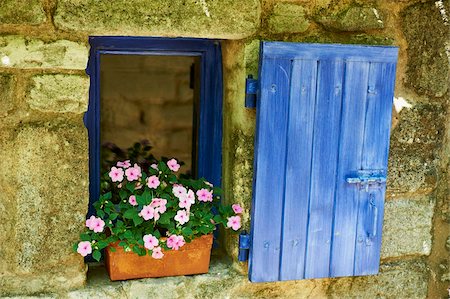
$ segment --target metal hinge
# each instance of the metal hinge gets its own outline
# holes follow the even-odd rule
[[[246,80],[246,88],[245,93],[246,91],[245,102],[245,107],[248,108],[256,108],[256,103],[258,87],[258,82],[255,78],[254,80],[252,75],[249,75],[247,79]]]
[[[241,232],[239,236],[239,249],[238,260],[242,262],[246,261],[248,260],[250,245],[250,236],[245,230]]]
[[[362,170],[356,171],[356,173],[347,177],[346,179],[347,183],[352,184],[356,184],[360,186],[360,189],[364,189],[368,192],[369,188],[381,188],[386,182],[386,171],[383,169],[379,169],[375,170]]]

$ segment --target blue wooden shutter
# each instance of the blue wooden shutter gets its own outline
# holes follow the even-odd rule
[[[384,198],[389,142],[389,137],[397,55],[398,49],[394,47],[377,47],[346,45],[330,45],[264,42],[261,49],[260,62],[260,92],[257,104],[257,123],[255,149],[255,167],[253,193],[252,224],[249,270],[250,280],[254,282],[376,274],[379,267]]]

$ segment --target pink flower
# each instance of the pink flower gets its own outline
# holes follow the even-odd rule
[[[94,228],[93,229],[94,232],[98,233],[103,231],[105,224],[105,223],[101,218],[97,218],[95,224]]]
[[[193,191],[189,189],[186,196],[187,200],[192,204],[196,203],[195,202],[195,195]]]
[[[77,252],[84,257],[92,253],[92,249],[91,244],[89,241],[83,241],[78,244]]]
[[[127,168],[131,166],[130,160],[125,160],[127,161],[119,161],[117,162],[117,166],[120,167]]]
[[[177,161],[176,159],[172,159],[167,162],[167,165],[171,171],[177,172],[179,170],[180,166]]]
[[[87,227],[91,230],[93,230],[95,226],[96,218],[95,216],[91,216],[90,218],[86,220],[86,227]]]
[[[186,211],[184,210],[179,210],[174,218],[174,220],[178,221],[181,225],[182,225],[188,222],[189,221],[189,217]]]
[[[160,184],[159,178],[156,176],[154,175],[149,177],[147,182],[147,186],[150,188],[156,189]]]
[[[128,202],[133,206],[139,205],[138,204],[136,200],[136,197],[133,195],[132,194],[129,198]]]
[[[123,169],[114,167],[112,167],[109,173],[109,177],[111,178],[112,182],[121,182],[123,179],[124,173]]]
[[[186,196],[179,199],[179,206],[180,208],[184,208],[189,209],[191,205],[191,203],[187,197]]]
[[[154,249],[159,243],[158,239],[154,236],[150,234],[146,235],[144,235],[143,238],[144,243],[144,247],[150,250]]]
[[[183,236],[171,235],[167,240],[167,247],[173,249],[173,250],[177,250],[185,244],[184,238]]]
[[[186,195],[187,195],[187,189],[181,185],[174,185],[172,189],[173,194],[178,198],[180,198]]]
[[[228,218],[227,227],[231,228],[236,231],[241,227],[241,220],[240,216],[232,216]]]
[[[243,212],[243,211],[242,207],[238,204],[233,204],[232,207],[233,211],[237,214],[239,214]]]
[[[141,168],[136,164],[134,164],[134,167],[131,167],[125,170],[125,174],[127,178],[128,181],[132,181],[137,180],[140,176],[141,178]]]
[[[91,230],[98,233],[103,231],[105,224],[105,223],[101,218],[97,218],[97,217],[92,216],[87,220],[86,221],[86,226]]]
[[[207,202],[209,201],[211,202],[213,200],[212,191],[210,191],[206,189],[203,188],[203,189],[198,190],[196,193],[199,201]]]
[[[140,216],[145,220],[149,220],[153,218],[155,213],[154,208],[149,205],[146,206],[145,205],[139,214],[139,216]]]
[[[161,247],[155,247],[152,252],[152,257],[156,259],[161,259],[164,255],[162,251]]]
[[[158,170],[158,168],[157,164],[151,164],[150,167],[156,170]]]

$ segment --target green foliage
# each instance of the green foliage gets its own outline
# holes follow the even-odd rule
[[[94,205],[97,217],[93,220],[103,222],[104,227],[98,232],[94,232],[92,228],[87,228],[80,236],[80,241],[90,242],[94,259],[99,260],[101,256],[100,251],[116,241],[126,251],[131,251],[139,255],[152,254],[152,250],[148,250],[144,241],[144,236],[150,235],[158,239],[158,246],[165,250],[170,249],[165,239],[171,236],[182,237],[186,243],[200,236],[210,234],[215,230],[217,225],[227,226],[228,219],[236,214],[231,206],[225,206],[220,203],[221,189],[213,186],[204,179],[180,178],[178,173],[170,169],[167,159],[160,161],[153,160],[155,165],[144,166],[130,161],[130,165],[117,167],[117,162],[111,164],[123,174],[123,179],[118,178],[114,180],[109,176],[110,168],[108,168],[102,178],[101,184],[109,188],[102,188],[102,193],[99,199]],[[148,146],[139,145],[135,146],[129,149],[136,159],[144,154],[153,159],[147,152]],[[127,176],[126,171],[130,167],[139,173],[138,180]],[[149,180],[156,177],[160,184],[149,186]],[[73,251],[77,250],[78,243],[73,246]],[[206,195],[202,197],[201,192]]]

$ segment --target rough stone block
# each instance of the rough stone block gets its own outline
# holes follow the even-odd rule
[[[80,116],[79,124],[61,123],[31,123],[2,133],[0,140],[0,168],[9,170],[0,173],[1,209],[7,212],[0,215],[0,230],[10,229],[0,235],[0,269],[5,270],[0,273],[0,290],[4,293],[24,293],[49,292],[83,285],[85,278],[85,266],[82,258],[77,254],[72,252],[72,244],[76,241],[83,226],[88,204],[88,154],[87,135]]]
[[[418,93],[432,96],[441,97],[448,91],[450,83],[450,52],[448,48],[446,51],[446,44],[449,42],[450,30],[448,25],[444,24],[444,20],[434,2],[420,3],[410,6],[403,12],[402,17],[403,32],[408,43],[407,53],[408,57],[406,84],[415,89]],[[448,14],[450,11],[450,4],[447,0],[442,2]],[[450,47],[448,43],[447,47]]]
[[[431,232],[432,226],[432,221],[435,202],[427,197],[419,197],[421,198],[403,199],[395,199],[386,201],[385,208],[385,214],[383,227],[382,246],[381,255],[383,258],[390,257],[396,257],[406,255],[429,255],[431,250],[432,240]]]
[[[5,58],[1,60],[8,63],[3,63],[5,67],[28,68],[50,68],[73,69],[85,69],[87,64],[88,52],[86,45],[66,40],[60,40],[52,42],[45,42],[39,39],[20,36],[0,36],[0,58]]]
[[[376,29],[380,29],[384,28],[384,22],[383,17],[381,13],[377,8],[373,7],[351,6],[332,14],[316,16],[316,21],[324,26],[327,30],[338,31],[363,31]]]
[[[437,152],[441,145],[445,130],[446,114],[445,110],[441,105],[427,104],[416,104],[412,109],[403,109],[399,115],[399,121],[396,127],[392,131],[389,157],[387,189],[389,193],[428,193],[435,188],[437,179]]]
[[[308,28],[310,24],[309,20],[307,19],[306,12],[304,7],[296,4],[279,2],[275,4],[272,13],[269,17],[267,23],[268,21],[269,30],[274,33],[300,33],[305,32]]]
[[[329,298],[421,298],[427,298],[428,273],[426,265],[422,260],[405,261],[385,264],[380,267],[380,274],[369,276],[354,277],[334,279],[327,291]]]
[[[32,84],[29,96],[27,97],[27,101],[31,108],[37,110],[45,112],[68,113],[82,113],[87,110],[88,102],[88,97],[89,81],[87,77],[75,75],[67,75],[57,74],[55,75],[40,75],[32,77]]]
[[[0,3],[0,24],[39,24],[45,21],[46,17],[42,4],[42,0],[29,0],[25,1],[9,0],[2,0]]]
[[[240,38],[248,36],[254,33],[259,25],[260,3],[256,0],[241,1],[237,0],[213,1],[178,0],[169,2],[160,0],[155,1],[141,0],[132,1],[122,0],[113,2],[106,0],[60,0],[55,13],[54,21],[57,27],[66,30],[83,30],[89,33],[123,35],[176,36],[210,37],[221,38]]]
[[[6,116],[10,110],[12,110],[14,106],[13,100],[14,92],[13,94],[14,88],[14,78],[12,75],[6,74],[0,74],[0,116]]]

